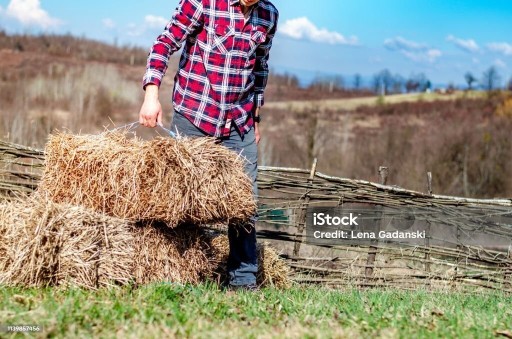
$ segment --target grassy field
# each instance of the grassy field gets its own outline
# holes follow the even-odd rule
[[[307,101],[303,100],[283,101],[266,103],[265,109],[279,109],[297,112],[302,112],[314,108],[319,111],[331,110],[335,111],[342,110],[354,110],[362,106],[373,106],[381,104],[395,104],[399,103],[424,101],[426,102],[439,100],[442,101],[449,101],[463,98],[467,99],[484,98],[487,92],[478,91],[466,92],[458,91],[451,94],[425,93],[413,93],[388,95],[384,97],[366,97],[350,98],[334,99],[312,100]]]
[[[163,337],[348,337],[429,337],[463,337],[484,338],[509,333],[512,329],[512,297],[496,293],[488,294],[434,293],[423,291],[410,292],[378,290],[361,291],[357,290],[336,291],[317,287],[296,287],[286,291],[267,289],[257,292],[226,292],[213,285],[204,285],[196,287],[160,284],[133,289],[129,288],[102,290],[93,292],[81,290],[0,288],[0,325],[26,324],[43,326],[44,330],[37,337],[119,337],[140,338]],[[0,337],[16,337],[3,332]]]

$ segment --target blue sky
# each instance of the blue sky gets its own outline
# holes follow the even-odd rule
[[[275,39],[270,61],[271,67],[278,71],[292,71],[306,78],[319,74],[341,74],[348,77],[358,73],[368,77],[385,67],[406,77],[413,73],[423,72],[435,83],[464,83],[463,73],[471,70],[478,78],[490,65],[497,67],[504,83],[512,76],[512,1],[508,0],[386,0],[273,0],[281,15],[278,35]],[[55,33],[68,33],[123,44],[133,44],[148,48],[171,16],[179,0],[139,0],[135,1],[105,0],[72,1],[52,0],[0,0],[0,26],[8,31],[36,33],[43,31]]]

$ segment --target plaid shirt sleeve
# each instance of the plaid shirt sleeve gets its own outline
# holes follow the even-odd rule
[[[272,46],[272,40],[277,30],[277,22],[278,18],[276,13],[276,20],[274,25],[267,35],[265,42],[261,44],[258,48],[256,52],[256,64],[253,73],[255,76],[255,101],[256,107],[260,107],[264,105],[264,91],[267,83],[269,71],[268,66],[269,53]]]
[[[143,79],[143,89],[149,84],[160,85],[167,69],[169,57],[181,48],[182,42],[186,39],[188,35],[201,25],[203,10],[202,0],[181,0],[179,5],[173,17],[166,27],[163,33],[157,39],[153,45],[148,58],[146,72]]]

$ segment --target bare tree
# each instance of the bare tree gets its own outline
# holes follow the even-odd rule
[[[297,76],[296,75],[285,72],[285,74],[284,76],[286,80],[286,85],[289,87],[295,88],[299,87],[299,80]]]
[[[488,70],[483,73],[481,83],[483,87],[486,91],[491,91],[499,87],[499,84],[501,80],[501,78],[497,70],[494,66],[491,66]]]
[[[468,85],[468,90],[472,90],[472,86],[477,80],[471,72],[467,72],[464,77]]]
[[[340,75],[337,75],[332,78],[330,83],[330,87],[337,90],[343,90],[345,86],[345,82],[344,78]],[[331,91],[332,93],[332,90]]]
[[[392,89],[394,93],[402,93],[403,91],[405,81],[403,77],[399,74],[395,74],[393,78],[393,82]]]
[[[340,74],[335,76],[319,76],[315,77],[315,78],[310,86],[310,88],[321,91],[327,91],[331,93],[336,90],[343,90],[344,86],[344,79]]]
[[[353,86],[355,90],[360,90],[362,85],[362,79],[361,75],[357,73],[357,74],[354,75],[354,79]]]
[[[432,89],[432,84],[430,80],[428,78],[427,81],[426,80],[424,90],[427,91],[425,90],[431,91]]]
[[[375,74],[372,79],[372,88],[375,94],[380,95],[382,90],[382,80],[380,76],[380,74]]]
[[[432,87],[431,81],[428,79],[424,73],[420,73],[418,74],[414,74],[409,77],[405,84],[406,91],[407,93],[419,91],[419,92],[423,92]]]
[[[387,69],[385,69],[374,75],[373,80],[373,88],[376,94],[383,95],[391,93],[392,88],[394,80],[392,75],[390,71]]]
[[[426,90],[431,88],[431,83],[424,73],[421,73],[416,76],[416,81],[417,81],[419,85],[418,90],[421,92],[425,92]]]
[[[405,84],[406,92],[409,93],[414,92],[418,90],[420,84],[414,79],[408,79]]]
[[[510,91],[512,91],[512,77],[511,77],[507,85],[507,89]]]
[[[393,84],[394,80],[392,75],[390,71],[386,69],[382,71],[381,70],[381,74],[384,87],[384,91],[386,94],[391,93],[391,91]]]
[[[297,76],[286,72],[283,74],[278,73],[273,70],[272,69],[269,75],[269,82],[270,82],[279,86],[289,87],[292,88],[296,88],[300,86],[299,80]]]

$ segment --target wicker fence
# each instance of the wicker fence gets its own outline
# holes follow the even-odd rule
[[[387,185],[387,169],[383,167],[379,169],[381,184],[335,177],[316,172],[316,160],[310,170],[286,168],[260,167],[258,180],[259,188],[259,218],[258,236],[275,244],[293,269],[293,280],[303,283],[318,283],[336,286],[391,286],[404,289],[412,289],[421,286],[438,289],[470,289],[474,288],[495,289],[512,292],[512,199],[470,199],[431,194],[431,175],[427,176],[428,188],[426,194]],[[376,240],[364,246],[348,245],[342,242],[320,245],[314,245],[307,241],[306,218],[308,208],[319,206],[348,206],[352,204],[368,205],[386,208],[428,208],[443,216],[444,220],[427,220],[428,224],[437,225],[450,230],[454,235],[451,240],[428,236],[419,243],[410,244],[383,243]],[[43,151],[0,141],[0,195],[7,197],[20,193],[31,193],[37,186],[44,157]],[[482,239],[492,239],[492,244],[466,241],[476,234]]]

